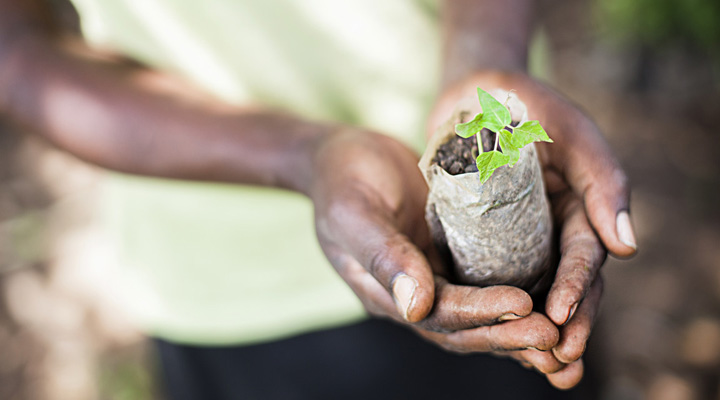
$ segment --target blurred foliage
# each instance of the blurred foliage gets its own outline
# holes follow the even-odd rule
[[[100,375],[99,384],[102,399],[119,400],[151,400],[156,398],[153,382],[153,375],[148,366],[148,360],[141,360],[127,359],[121,356],[116,359],[106,359],[100,369]]]
[[[43,261],[49,252],[49,239],[47,236],[47,214],[41,211],[27,211],[11,219],[0,223],[0,240],[6,241],[7,249],[3,249],[5,253],[3,256],[6,262],[19,263],[24,266],[37,262]]]
[[[709,53],[713,57],[720,57],[720,1],[716,0],[596,0],[599,20],[601,25],[609,36],[617,40],[659,48],[670,45],[690,45],[701,51]]]

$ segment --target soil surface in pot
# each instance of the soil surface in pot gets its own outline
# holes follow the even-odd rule
[[[475,160],[478,154],[477,145],[477,135],[469,138],[463,138],[459,136],[454,137],[439,147],[436,155],[433,161],[451,175],[456,175],[464,173],[478,172]]]
[[[458,175],[464,173],[479,172],[475,161],[478,155],[477,140],[477,136],[475,135],[469,138],[463,138],[459,136],[455,136],[439,147],[433,162],[438,165],[451,175]],[[488,151],[492,150],[495,140],[495,133],[487,129],[482,129],[481,133],[483,145],[483,151]],[[511,124],[512,128],[518,125],[518,121],[513,121]],[[498,149],[502,152],[502,148]]]

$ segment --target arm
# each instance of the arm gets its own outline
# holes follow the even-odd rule
[[[551,352],[521,351],[508,353],[514,358],[534,366],[547,375],[550,382],[559,387],[572,387],[579,381],[583,372],[581,358],[596,314],[602,290],[602,279],[598,273],[606,257],[606,249],[620,256],[631,256],[635,251],[634,236],[628,218],[629,194],[626,177],[595,124],[572,104],[554,91],[528,77],[526,71],[528,46],[533,28],[534,0],[487,1],[445,0],[444,7],[445,61],[441,93],[428,123],[428,134],[432,134],[451,112],[460,99],[473,95],[477,86],[489,91],[494,88],[515,89],[530,111],[530,119],[539,119],[555,143],[536,144],[560,240],[559,245],[560,261],[554,282],[546,300],[545,311],[547,318],[560,327],[560,341]]]
[[[131,173],[181,179],[193,179],[269,185],[307,192],[311,173],[308,154],[319,139],[330,131],[330,126],[271,111],[229,106],[208,96],[187,82],[169,75],[121,62],[93,52],[78,42],[62,38],[46,25],[29,25],[26,29],[3,29],[0,52],[0,109],[18,121],[27,125],[54,144],[82,159],[110,169]],[[40,12],[35,9],[17,10],[34,16]],[[1,6],[7,8],[12,1],[3,1]]]
[[[404,145],[384,135],[354,127],[314,122],[270,110],[232,106],[207,97],[192,85],[164,73],[134,66],[103,56],[82,45],[61,39],[43,20],[41,2],[0,1],[0,110],[65,150],[92,163],[120,171],[153,176],[264,185],[296,190],[305,194],[314,202],[318,239],[329,260],[370,311],[409,325],[440,345],[466,351],[485,351],[533,347],[548,350],[560,340],[556,327],[532,311],[532,301],[525,292],[512,287],[474,288],[451,285],[434,271],[431,242],[424,219],[425,183],[417,167],[417,156]],[[2,19],[19,22],[20,29],[7,29]],[[514,319],[499,326],[494,323]]]
[[[534,27],[535,0],[484,1],[472,0],[445,0],[443,4],[442,28],[443,32],[443,53],[442,88],[448,88],[467,78],[478,71],[491,70],[525,72],[527,67],[528,50]]]

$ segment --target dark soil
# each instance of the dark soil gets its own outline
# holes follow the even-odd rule
[[[466,139],[456,135],[439,147],[436,155],[433,161],[451,175],[458,175],[464,173],[470,173],[479,171],[476,164],[476,159],[478,155],[477,142],[477,135]],[[495,133],[487,129],[483,129],[481,133],[483,145],[483,151],[489,151],[493,149],[495,140]],[[514,127],[518,125],[518,121],[513,121],[510,125]],[[502,148],[498,149],[502,152]]]
[[[440,146],[433,162],[437,164],[447,172],[452,175],[456,175],[464,173],[478,172],[475,160],[478,154],[477,145],[477,137],[473,136],[467,139],[457,136],[452,138],[447,142]]]

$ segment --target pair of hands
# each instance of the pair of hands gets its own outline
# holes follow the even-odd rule
[[[530,119],[539,119],[555,143],[540,143],[537,147],[559,238],[559,264],[554,282],[545,302],[544,313],[533,311],[533,301],[525,291],[509,286],[476,287],[455,285],[446,281],[447,272],[439,262],[424,219],[427,187],[417,166],[418,157],[401,143],[380,134],[347,128],[321,140],[316,148],[313,168],[315,172],[310,194],[315,204],[317,233],[322,247],[329,260],[371,314],[388,317],[407,325],[429,340],[446,349],[459,352],[490,352],[511,357],[542,372],[557,388],[571,388],[579,382],[583,374],[582,356],[597,312],[603,285],[599,270],[606,257],[606,248],[616,255],[624,257],[634,254],[635,243],[627,212],[629,199],[627,179],[595,125],[564,98],[522,74],[486,72],[473,76],[444,92],[431,115],[428,130],[432,132],[451,115],[455,104],[465,96],[474,96],[476,87],[514,89],[531,112]]]
[[[594,124],[563,98],[523,75],[486,72],[475,75],[442,93],[429,123],[429,132],[450,116],[460,98],[474,95],[476,87],[514,89],[532,112],[531,119],[539,119],[556,143],[537,145],[559,237],[560,260],[555,281],[545,302],[544,313],[534,312],[532,298],[520,289],[503,286],[480,288],[450,284],[434,250],[423,215],[428,190],[417,166],[417,156],[400,143],[383,135],[348,128],[313,141],[314,145],[308,193],[315,202],[318,238],[330,261],[370,312],[408,324],[419,334],[445,348],[463,352],[496,352],[513,357],[544,372],[557,387],[572,387],[582,377],[582,356],[603,288],[598,272],[605,258],[605,248],[622,257],[634,253],[634,242],[628,216],[628,193],[626,179]],[[262,184],[296,184],[297,172],[286,166],[287,154],[304,154],[303,149],[278,147],[291,142],[285,132],[300,124],[296,121],[278,124],[273,115],[242,115],[238,119],[219,117],[217,111],[187,107],[188,101],[167,101],[184,97],[142,86],[131,72],[119,65],[95,62],[58,51],[50,38],[54,25],[43,2],[0,0],[0,60],[33,48],[43,57],[29,65],[53,65],[52,70],[22,70],[23,85],[16,85],[16,72],[0,73],[0,110],[10,110],[13,89],[22,88],[13,98],[23,100],[24,107],[14,109],[17,118],[33,123],[47,122],[37,128],[52,140],[75,155],[116,169],[156,176]],[[85,93],[90,104],[112,104],[143,123],[130,132],[123,130],[120,142],[112,134],[98,135],[94,119],[38,118],[34,111],[49,112],[66,104],[61,90],[54,94],[55,103],[34,104],[25,87],[34,82],[41,94],[51,71],[54,82],[66,82],[72,94]],[[128,158],[118,157],[117,143],[133,143],[143,150],[164,156],[138,159],[134,146]],[[155,137],[154,143],[183,143],[184,153],[168,146],[148,147],[145,137]],[[19,37],[38,37],[43,46],[25,46]],[[167,114],[181,119],[166,130]],[[195,149],[212,144],[213,150],[200,154]],[[276,170],[287,173],[292,179],[275,176]],[[313,136],[302,132],[297,141]],[[471,8],[459,5],[463,13]]]

